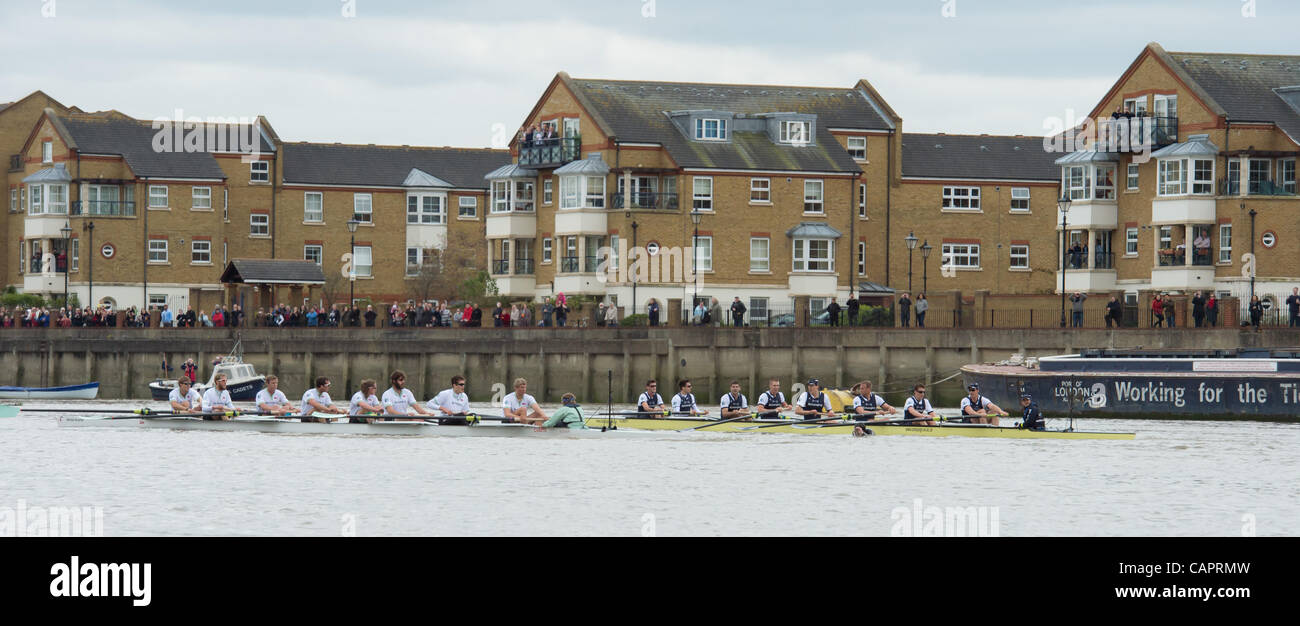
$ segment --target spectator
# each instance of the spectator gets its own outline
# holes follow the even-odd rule
[[[1293,288],[1293,293],[1287,298],[1286,303],[1289,309],[1289,327],[1300,327],[1300,288]]]
[[[606,323],[605,318],[605,314],[607,307],[606,302],[602,301],[598,304],[596,315],[596,325],[599,327],[604,327]]]
[[[616,329],[619,327],[618,308],[612,304],[606,308],[604,322],[607,327]]]
[[[1205,309],[1206,299],[1201,291],[1196,291],[1191,301],[1193,308],[1194,327],[1199,328],[1204,327]]]
[[[925,328],[925,319],[928,308],[928,301],[924,293],[920,293],[914,305],[914,309],[916,320],[916,328]]]
[[[162,327],[172,327],[174,324],[174,319],[173,314],[168,305],[163,305],[162,311],[160,317],[160,323]]]
[[[730,307],[732,318],[732,325],[736,327],[744,327],[744,316],[747,312],[747,308],[739,297],[735,297]]]
[[[1122,306],[1117,297],[1112,295],[1106,306],[1105,324],[1107,328],[1111,328],[1113,322],[1115,327],[1119,327],[1122,314]]]
[[[1080,269],[1082,265],[1083,255],[1083,249],[1080,243],[1076,242],[1069,250],[1070,264],[1073,269]]]
[[[182,365],[182,371],[185,377],[189,379],[193,384],[197,379],[197,365],[191,357]]]
[[[471,327],[482,327],[482,309],[476,304],[472,307],[471,318]]]
[[[499,316],[498,325],[504,327],[517,326],[521,326],[521,320],[519,316],[519,305],[513,303],[509,311],[502,311]]]
[[[1175,305],[1167,293],[1163,298],[1162,303],[1163,312],[1165,316],[1166,327],[1170,328],[1174,328],[1176,324]]]
[[[722,310],[716,297],[712,297],[710,300],[710,304],[708,312],[710,323],[715,327],[720,326],[723,318]]]
[[[1071,322],[1071,327],[1076,328],[1082,328],[1083,324],[1084,310],[1084,302],[1088,296],[1079,292],[1076,292],[1070,296],[1072,317]]]
[[[373,306],[368,304],[366,308],[365,319],[365,323],[366,327],[371,328],[375,327],[375,322],[378,314],[374,311]]]
[[[860,306],[859,298],[851,297],[847,302],[846,301],[847,325],[851,327],[857,326]]]
[[[1153,319],[1153,328],[1162,326],[1164,318],[1163,307],[1163,302],[1160,296],[1158,295],[1153,298],[1151,308]]]
[[[214,310],[211,319],[213,327],[225,327],[225,316],[219,304]]]
[[[826,312],[828,315],[828,324],[833,327],[839,326],[839,318],[841,310],[840,305],[836,302],[836,298],[832,297],[830,302],[826,308]]]
[[[1217,327],[1218,315],[1218,302],[1216,296],[1211,292],[1208,297],[1206,305],[1206,310],[1208,321],[1210,327]]]
[[[496,327],[508,326],[509,324],[508,318],[503,322],[503,310],[501,302],[497,302],[492,314],[493,320],[493,326]]]
[[[1264,312],[1262,304],[1258,296],[1252,296],[1248,309],[1251,323],[1255,332],[1260,332],[1260,324]]]
[[[542,327],[549,327],[553,325],[552,319],[554,313],[555,307],[550,298],[547,298],[543,306],[542,313],[543,317],[542,322]]]
[[[570,311],[566,301],[562,293],[561,293],[557,299],[557,304],[555,308],[556,323],[558,327],[564,327],[567,321],[567,317]]]
[[[697,326],[702,325],[706,322],[707,309],[704,305],[704,301],[700,300],[696,304],[692,314],[692,323]]]
[[[517,315],[517,325],[523,327],[528,327],[532,318],[531,311],[527,303],[520,303]]]
[[[209,316],[207,315],[205,310],[201,310],[199,316],[199,323],[204,327],[213,327],[214,325]]]
[[[652,298],[649,303],[648,308],[649,326],[654,327],[659,326],[660,312],[660,307],[656,299]]]
[[[462,325],[467,327],[472,325],[472,321],[473,305],[470,303],[466,303],[464,307],[460,312],[461,313],[460,318]]]
[[[911,307],[912,303],[908,293],[904,293],[898,301],[900,319],[902,328],[906,328],[910,326]]]

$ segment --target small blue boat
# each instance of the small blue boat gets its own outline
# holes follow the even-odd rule
[[[97,397],[99,386],[98,381],[79,385],[40,388],[33,387],[0,386],[0,399],[40,400],[53,399],[93,399]]]

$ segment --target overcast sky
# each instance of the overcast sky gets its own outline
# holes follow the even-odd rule
[[[66,105],[89,110],[116,109],[138,118],[171,117],[178,108],[187,115],[232,117],[266,115],[283,140],[484,147],[494,143],[494,128],[516,129],[558,70],[576,77],[848,87],[866,77],[905,120],[905,130],[919,132],[1043,134],[1045,117],[1065,117],[1068,108],[1086,114],[1150,40],[1172,51],[1299,54],[1300,1],[1292,0],[1051,1],[1045,0],[732,0],[471,0],[231,0],[196,2],[169,0],[4,0],[0,8],[0,102],[18,99],[39,88]]]

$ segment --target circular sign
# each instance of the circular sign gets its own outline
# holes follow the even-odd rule
[[[1261,306],[1264,311],[1270,311],[1273,305],[1272,300],[1268,298],[1261,299]]]
[[[651,241],[646,244],[646,251],[649,256],[655,256],[659,252],[660,248],[659,244],[655,241]]]
[[[1268,231],[1265,231],[1261,237],[1261,242],[1264,247],[1271,249],[1276,245],[1276,234],[1272,230]]]
[[[111,259],[115,253],[115,249],[113,245],[107,243],[102,246],[101,251],[102,256],[107,259]]]

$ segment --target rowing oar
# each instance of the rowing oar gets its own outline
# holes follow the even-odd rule
[[[236,417],[248,415],[253,416],[270,414],[258,412],[245,412],[237,410],[217,412],[173,413],[174,412],[151,411],[147,409],[143,409],[140,411],[150,411],[146,413],[142,412],[135,415],[122,415],[104,418],[104,420],[112,420],[135,419],[137,416],[142,419],[177,418],[227,417]]]
[[[70,413],[113,414],[154,415],[161,415],[161,414],[174,415],[170,410],[157,410],[148,408],[134,409],[96,409],[73,407],[60,409],[33,409],[21,408],[22,412]]]
[[[732,422],[754,418],[758,415],[756,412],[742,415],[741,416],[717,421],[713,421],[707,424],[679,430],[678,432],[684,432],[706,428]]]
[[[746,429],[759,429],[800,424],[815,424],[831,420],[838,420],[843,419],[839,416],[831,414],[825,417],[814,419],[787,420],[782,422],[749,427]]]

